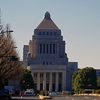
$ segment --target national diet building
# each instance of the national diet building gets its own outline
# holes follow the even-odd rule
[[[34,90],[40,90],[57,91],[68,91],[72,90],[72,82],[71,84],[72,78],[72,74],[76,71],[78,70],[78,63],[76,62],[69,62],[67,55],[67,53],[65,53],[65,41],[63,40],[63,36],[61,35],[61,31],[53,21],[51,18],[50,13],[48,12],[46,12],[43,19],[39,25],[34,29],[34,33],[31,40],[29,40],[29,45],[24,45],[23,50],[23,60],[25,68],[29,68],[33,77],[34,83]]]

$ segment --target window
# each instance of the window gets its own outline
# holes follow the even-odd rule
[[[48,31],[47,34],[48,36]]]
[[[50,65],[52,65],[52,62],[50,60]]]
[[[45,62],[43,60],[43,65],[45,65]]]
[[[48,62],[46,62],[46,65],[48,65]]]
[[[52,44],[50,44],[50,55],[52,52]]]
[[[43,35],[45,35],[45,32],[43,32]]]
[[[55,44],[53,44],[53,54],[55,54]]]
[[[52,35],[52,32],[50,32],[50,35]]]
[[[45,44],[43,44],[43,52],[45,55]]]
[[[46,50],[47,55],[48,53],[48,45],[47,43]]]
[[[54,35],[56,35],[56,32],[54,32]]]
[[[41,32],[39,32],[39,35],[41,35]]]
[[[42,44],[40,44],[40,55],[42,52]]]

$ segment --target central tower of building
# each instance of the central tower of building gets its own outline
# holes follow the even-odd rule
[[[42,21],[37,27],[34,31],[34,35],[32,36],[32,40],[29,41],[29,46],[26,46],[28,49],[27,56],[26,58],[25,51],[24,49],[24,58],[23,60],[25,61],[27,57],[27,66],[29,66],[33,77],[35,90],[44,90],[55,91],[59,91],[71,89],[71,85],[68,81],[68,79],[71,83],[71,74],[75,71],[77,70],[77,63],[75,62],[68,62],[67,54],[65,52],[65,41],[63,40],[63,36],[61,36],[61,31],[56,25],[51,18],[50,13],[48,12],[46,12]],[[71,73],[67,72],[70,68],[74,68],[74,69]],[[69,74],[70,76],[70,77],[68,76]]]

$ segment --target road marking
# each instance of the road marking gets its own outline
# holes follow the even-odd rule
[[[85,96],[85,98],[90,98],[86,96]]]
[[[96,100],[98,99],[93,99]]]
[[[66,96],[66,98],[70,98],[68,97]]]
[[[22,95],[20,99],[21,100],[22,100]]]

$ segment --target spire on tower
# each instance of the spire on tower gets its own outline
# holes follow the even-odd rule
[[[45,19],[50,20],[51,18],[50,17],[50,13],[47,11],[45,14],[45,18],[44,16]]]

